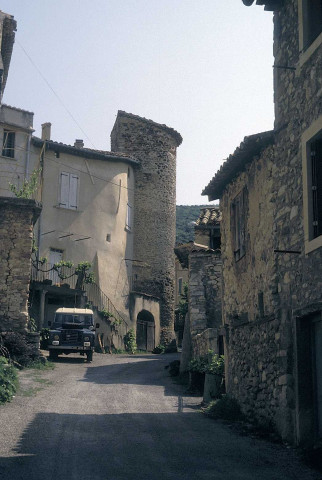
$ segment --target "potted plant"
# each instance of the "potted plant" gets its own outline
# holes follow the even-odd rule
[[[210,350],[208,354],[208,363],[205,372],[205,379],[203,397],[203,401],[208,404],[212,399],[216,398],[220,398],[224,391],[224,356],[222,355],[215,354]]]

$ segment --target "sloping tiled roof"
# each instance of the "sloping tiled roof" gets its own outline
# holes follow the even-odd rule
[[[78,148],[74,146],[61,143],[50,140],[46,140],[46,150],[56,151],[90,159],[107,160],[111,160],[121,162],[121,161],[135,165],[139,165],[139,161],[133,157],[123,153],[106,151],[101,150],[97,150],[85,148]],[[44,141],[37,137],[32,137],[32,143],[37,147],[42,148]]]
[[[153,126],[155,126],[162,129],[166,131],[172,136],[174,137],[176,141],[178,147],[182,142],[182,136],[174,129],[165,125],[166,124],[160,124],[146,118],[119,110],[117,116],[118,117],[125,117],[134,119],[145,122]]]
[[[236,149],[232,155],[230,155],[217,172],[213,178],[203,191],[201,195],[208,195],[209,201],[216,200],[220,198],[226,185],[234,179],[238,173],[242,171],[245,167],[254,157],[259,155],[264,148],[273,143],[274,139],[274,131],[267,131],[260,133],[245,137],[243,142]]]
[[[212,206],[214,207],[209,207],[203,208],[201,209],[199,217],[196,222],[196,228],[201,228],[215,226],[219,226],[222,218],[221,213],[221,212],[218,206]]]
[[[284,1],[285,0],[256,0],[256,3],[258,5],[265,5],[265,7],[264,9],[268,11],[273,11],[277,9],[283,5]],[[251,6],[254,2],[255,0],[242,0],[245,5],[247,6]]]

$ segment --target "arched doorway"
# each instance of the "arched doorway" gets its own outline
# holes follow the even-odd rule
[[[142,310],[137,317],[137,329],[136,336],[137,346],[139,350],[149,351],[153,351],[155,347],[155,323],[153,315],[147,310]]]

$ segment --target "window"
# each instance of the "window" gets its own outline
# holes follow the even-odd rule
[[[127,208],[126,223],[126,229],[130,231],[132,228],[132,209],[131,205],[127,204]]]
[[[312,212],[311,213],[312,222],[311,237],[315,238],[322,235],[322,134],[320,137],[313,141],[309,145],[309,150],[311,166],[311,191],[312,189],[311,208]]]
[[[2,156],[13,158],[14,158],[15,136],[15,132],[10,131],[8,130],[4,130]]]
[[[232,225],[233,243],[234,255],[236,262],[245,255],[246,249],[245,241],[246,237],[245,233],[246,217],[246,205],[247,191],[246,186],[234,199],[232,203],[231,214]]]
[[[78,197],[78,188],[79,180],[78,176],[70,173],[61,172],[60,177],[60,199],[59,206],[63,208],[71,209],[76,210],[78,207],[77,201]]]
[[[322,0],[302,0],[302,13],[303,45],[302,50],[305,51],[314,41],[319,35],[322,31]]]
[[[303,202],[305,242],[305,252],[307,253],[319,247],[322,247],[322,117],[321,115],[302,136],[302,155],[303,177]]]

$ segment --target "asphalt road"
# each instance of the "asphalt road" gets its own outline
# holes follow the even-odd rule
[[[301,465],[292,449],[237,434],[227,426],[203,416],[198,410],[201,399],[185,395],[183,387],[174,383],[164,368],[176,355],[152,356],[96,355],[92,364],[88,364],[78,357],[66,357],[58,361],[54,370],[36,375],[28,370],[21,373],[21,390],[11,403],[0,407],[0,480],[212,480],[256,479],[261,480],[317,480],[321,476]]]

